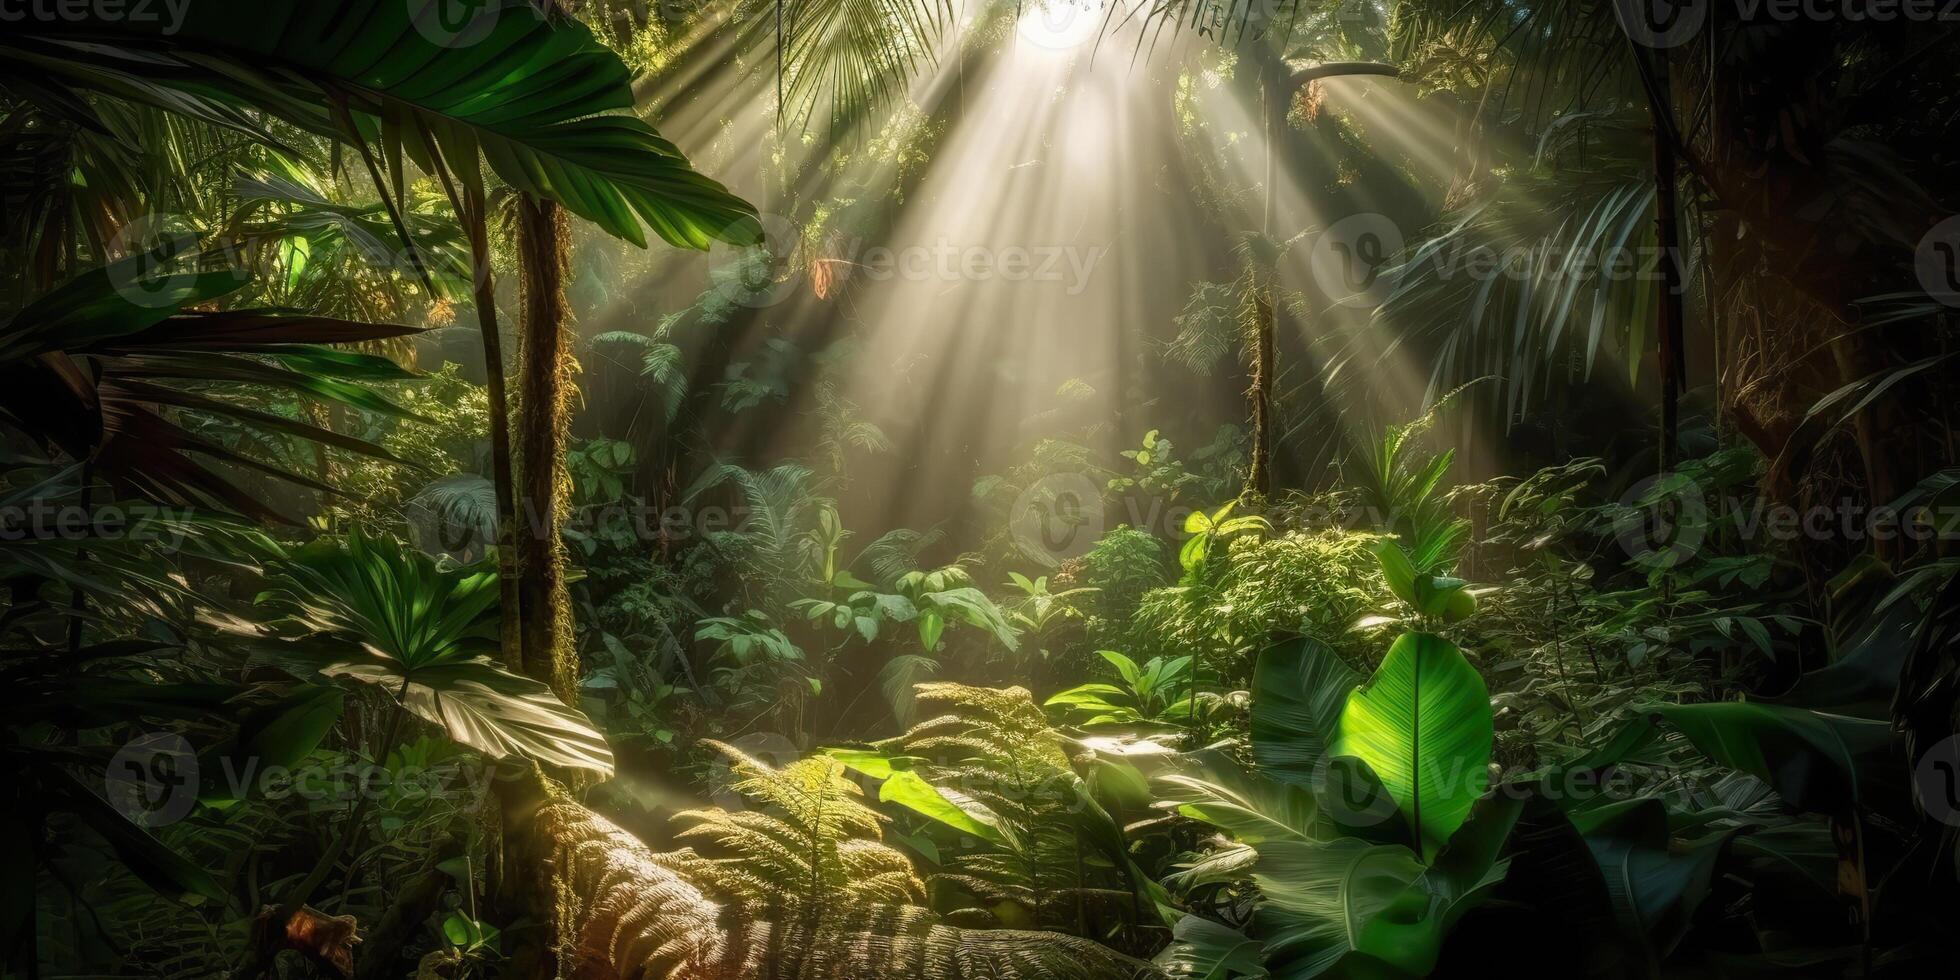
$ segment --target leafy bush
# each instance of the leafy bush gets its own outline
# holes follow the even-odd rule
[[[1120,453],[1132,464],[1128,475],[1115,476],[1108,481],[1107,490],[1113,495],[1141,494],[1162,505],[1194,500],[1219,500],[1234,491],[1240,481],[1247,456],[1248,434],[1240,427],[1228,424],[1219,426],[1211,443],[1193,452],[1189,466],[1176,455],[1172,441],[1154,429],[1144,434],[1140,446]]]
[[[1135,615],[1135,652],[1152,655],[1204,651],[1214,664],[1221,657],[1246,657],[1281,636],[1309,635],[1334,647],[1348,663],[1363,668],[1377,656],[1378,645],[1352,629],[1364,615],[1381,607],[1388,597],[1372,547],[1375,535],[1331,530],[1292,531],[1270,539],[1247,535],[1235,540],[1213,574],[1198,583],[1156,589],[1143,595]]]
[[[1352,665],[1372,663],[1374,645],[1352,632],[1356,622],[1382,604],[1387,595],[1372,548],[1373,535],[1330,529],[1318,531],[1293,531],[1267,539],[1248,538],[1230,550],[1230,568],[1212,600],[1229,633],[1259,644],[1289,632],[1313,637],[1334,647]]]
[[[1085,555],[1064,565],[1055,577],[1057,589],[1095,589],[1081,598],[1078,605],[1086,614],[1085,634],[1089,649],[1129,649],[1132,637],[1132,621],[1146,592],[1169,582],[1172,572],[1168,548],[1150,533],[1121,524],[1104,535]]]

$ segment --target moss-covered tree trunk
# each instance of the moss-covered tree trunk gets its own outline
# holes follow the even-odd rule
[[[1252,431],[1252,442],[1246,487],[1247,492],[1258,498],[1270,497],[1272,487],[1272,387],[1275,369],[1275,348],[1277,340],[1275,298],[1265,272],[1260,272],[1261,281],[1255,288],[1250,376],[1247,393]]]
[[[565,287],[569,266],[569,220],[558,203],[525,199],[517,203],[516,225],[522,299],[516,453],[518,496],[522,502],[516,541],[517,597],[523,611],[520,668],[526,674],[551,686],[568,705],[576,703],[577,670],[572,618],[565,573],[566,556],[560,530],[568,509],[570,487],[564,466],[575,365],[571,350],[571,327]]]
[[[1264,196],[1260,249],[1249,251],[1253,314],[1250,333],[1248,401],[1252,440],[1245,492],[1259,499],[1269,497],[1272,489],[1273,418],[1273,387],[1276,381],[1277,313],[1277,262],[1267,252],[1274,237],[1278,203],[1277,194],[1279,141],[1285,130],[1291,90],[1286,88],[1282,67],[1277,57],[1268,57],[1261,67],[1260,97],[1264,124]]]

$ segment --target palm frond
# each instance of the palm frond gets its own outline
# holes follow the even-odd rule
[[[900,98],[915,73],[932,61],[934,44],[954,15],[952,0],[776,0],[774,27],[781,86],[779,111],[800,126],[807,125],[821,107],[833,129],[841,129]]]

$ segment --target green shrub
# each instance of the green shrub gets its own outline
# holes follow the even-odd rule
[[[1374,535],[1332,529],[1312,532],[1295,530],[1274,538],[1245,538],[1233,543],[1229,570],[1218,592],[1216,605],[1229,632],[1238,636],[1269,638],[1282,633],[1300,633],[1330,644],[1352,664],[1371,662],[1374,655],[1360,652],[1379,645],[1356,637],[1351,629],[1356,621],[1385,603],[1386,594],[1372,550]]]
[[[1352,666],[1371,667],[1379,644],[1353,633],[1353,623],[1386,603],[1387,597],[1371,547],[1375,535],[1331,529],[1317,531],[1291,531],[1276,537],[1246,536],[1233,540],[1221,568],[1197,584],[1156,589],[1143,596],[1137,607],[1135,634],[1141,643],[1131,652],[1135,656],[1190,652],[1232,673],[1223,656],[1250,656],[1281,637],[1298,634],[1312,637],[1330,645]]]
[[[1171,581],[1173,571],[1168,548],[1150,533],[1121,524],[1104,535],[1089,552],[1063,566],[1056,576],[1056,589],[1087,588],[1097,590],[1080,596],[1077,606],[1083,611],[1089,648],[1127,650],[1131,644],[1134,622],[1138,608],[1146,593]]]

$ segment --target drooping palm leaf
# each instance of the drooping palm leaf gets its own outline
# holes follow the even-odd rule
[[[185,413],[297,437],[385,459],[390,454],[371,443],[232,402],[199,386],[255,384],[384,414],[408,415],[366,384],[411,376],[384,358],[330,349],[323,345],[410,336],[417,328],[253,311],[186,311],[240,289],[245,280],[233,270],[174,271],[162,249],[82,273],[32,302],[0,327],[0,421],[39,446],[57,447],[72,459],[89,461],[96,475],[119,493],[175,507],[208,507],[261,520],[283,520],[271,506],[193,458],[200,456],[270,473],[287,481],[325,491],[322,484],[196,432],[177,417]]]
[[[692,169],[680,151],[634,115],[629,73],[622,62],[573,19],[543,19],[529,3],[501,0],[475,9],[462,25],[444,24],[441,0],[363,0],[338,4],[217,0],[188,6],[181,24],[129,18],[34,19],[16,25],[0,43],[0,59],[46,72],[74,85],[163,105],[163,93],[260,109],[331,138],[381,145],[391,170],[398,172],[404,155],[431,171],[436,150],[451,167],[473,168],[479,149],[498,175],[520,192],[556,201],[615,235],[644,246],[641,221],[671,245],[704,249],[713,239],[747,245],[761,236],[752,208]]]
[[[950,0],[778,0],[773,23],[783,90],[780,111],[804,124],[823,105],[833,125],[846,124],[901,97],[915,71],[932,59],[932,46],[954,14]]]

